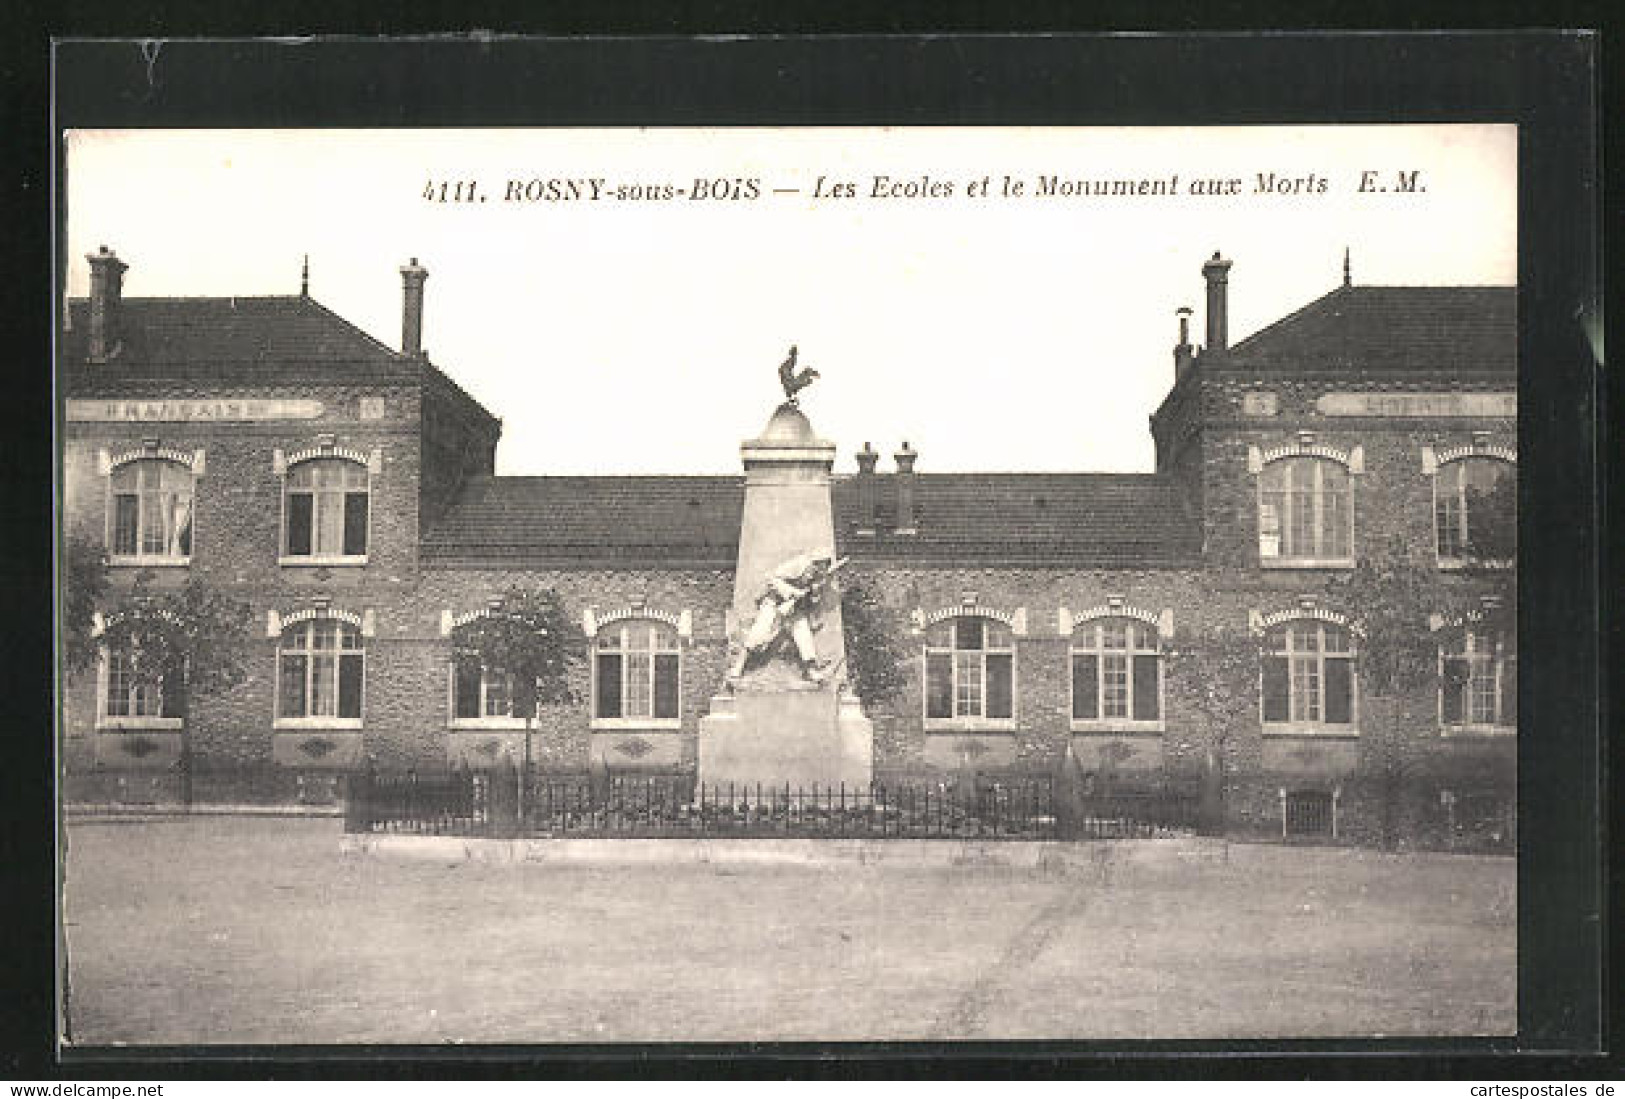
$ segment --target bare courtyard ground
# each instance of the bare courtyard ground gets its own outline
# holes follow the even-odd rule
[[[618,866],[511,865],[340,854],[336,820],[200,818],[151,822],[84,821],[70,825],[66,899],[72,1039],[77,1044],[485,1042],[1221,1037],[1509,1034],[1515,1029],[1515,863],[1503,859],[1234,845],[1228,858],[1141,858],[1121,849],[1111,863],[1063,874],[1005,868]]]

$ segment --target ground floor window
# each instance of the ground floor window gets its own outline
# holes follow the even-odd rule
[[[320,618],[292,625],[283,632],[278,651],[278,719],[334,718],[359,722],[362,716],[364,653],[359,629],[343,620]]]
[[[680,652],[677,631],[665,623],[642,618],[609,623],[600,630],[594,644],[594,719],[607,720],[646,719],[677,720],[680,716]]]
[[[1440,719],[1445,726],[1511,728],[1516,726],[1517,704],[1517,663],[1515,639],[1498,633],[1467,631],[1441,652]]]
[[[1157,631],[1146,623],[1128,617],[1109,617],[1082,622],[1074,631],[1072,645],[1072,717],[1074,721],[1160,722],[1161,718],[1161,657]]]
[[[127,657],[119,653],[108,653],[105,657],[105,687],[102,698],[102,716],[108,718],[179,718],[184,716],[182,677],[175,673],[166,674],[155,682],[138,680]]]
[[[1262,704],[1264,724],[1270,724],[1353,729],[1355,700],[1354,651],[1349,631],[1343,626],[1313,618],[1279,624],[1266,635],[1262,672]]]
[[[473,657],[459,657],[454,660],[453,698],[453,716],[459,719],[471,719],[514,716],[513,675],[496,673],[484,667],[478,659]]]
[[[926,715],[927,720],[1009,720],[1013,718],[1014,662],[1012,631],[1004,622],[982,616],[958,615],[934,624],[928,633],[925,653]]]

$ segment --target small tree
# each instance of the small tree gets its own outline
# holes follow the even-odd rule
[[[94,620],[97,608],[103,601],[107,587],[107,576],[101,548],[90,540],[72,534],[61,541],[59,558],[61,591],[60,630],[65,668],[71,674],[82,673],[94,665],[99,649]]]
[[[164,693],[166,712],[185,716],[194,699],[226,691],[242,682],[247,674],[251,613],[246,603],[214,590],[195,576],[179,589],[157,593],[148,592],[144,578],[139,578],[130,593],[109,610],[95,644],[120,660],[130,684]],[[181,738],[183,799],[191,803],[191,762],[190,737]]]
[[[1260,656],[1259,638],[1248,632],[1221,627],[1179,638],[1171,656],[1186,669],[1186,677],[1194,689],[1194,708],[1208,731],[1201,791],[1201,815],[1205,829],[1216,832],[1223,830],[1225,777],[1233,767],[1232,746],[1239,716],[1250,711],[1256,718],[1257,703],[1249,686],[1257,681]]]
[[[1436,570],[1412,560],[1402,543],[1395,541],[1379,554],[1361,558],[1349,573],[1329,579],[1325,588],[1330,599],[1348,611],[1359,632],[1360,679],[1363,690],[1389,698],[1432,682],[1436,663],[1435,640],[1426,627],[1429,614],[1442,612],[1441,601],[1451,598],[1439,585]]]
[[[1375,719],[1368,731],[1379,750],[1376,761],[1383,845],[1392,845],[1396,838],[1396,813],[1414,769],[1402,740],[1419,719],[1408,703],[1418,695],[1437,686],[1439,634],[1427,628],[1431,616],[1460,623],[1479,604],[1476,594],[1441,583],[1436,568],[1413,560],[1402,540],[1395,539],[1376,555],[1360,559],[1351,573],[1327,581],[1328,597],[1347,610],[1358,629],[1360,684],[1365,707]]]
[[[524,768],[521,790],[527,784],[531,766],[531,736],[539,705],[575,702],[571,676],[584,660],[585,639],[565,611],[557,594],[552,589],[512,586],[493,602],[488,613],[474,618],[453,633],[454,652],[459,658],[477,661],[486,672],[512,677],[514,711],[525,719]]]
[[[98,643],[111,655],[119,655],[133,684],[175,690],[178,686],[187,698],[217,693],[238,685],[246,676],[251,613],[247,603],[215,591],[204,582],[194,578],[177,590],[151,594],[141,582],[106,617]]]
[[[906,642],[907,626],[903,614],[884,600],[871,577],[847,571],[841,577],[841,608],[846,638],[848,677],[859,698],[868,706],[883,705],[899,696],[907,684],[910,649]]]

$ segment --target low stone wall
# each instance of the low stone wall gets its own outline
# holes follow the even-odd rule
[[[498,839],[398,834],[345,834],[340,849],[352,855],[507,863],[540,863],[608,866],[694,864],[817,867],[883,865],[901,868],[918,867],[982,866],[1061,871],[1097,869],[1106,864],[1169,862],[1214,862],[1226,859],[1225,841],[1196,837],[1075,843],[1065,842],[921,840],[717,839]]]

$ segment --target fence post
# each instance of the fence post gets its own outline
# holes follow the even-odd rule
[[[358,833],[371,831],[371,808],[370,804],[373,782],[373,763],[370,756],[365,759],[362,769],[351,771],[346,777],[345,832]]]
[[[1208,748],[1198,793],[1198,808],[1197,815],[1201,834],[1215,836],[1223,834],[1225,830],[1224,779],[1224,763],[1220,749]]]
[[[505,838],[513,837],[518,831],[518,805],[520,776],[509,753],[505,753],[490,772],[488,794],[488,809],[491,831],[494,836]]]
[[[181,797],[184,811],[190,813],[193,807],[192,764],[191,734],[183,731],[181,738],[181,746],[178,765],[181,789]]]
[[[589,756],[588,765],[588,781],[590,796],[595,808],[606,805],[610,789],[609,775],[607,761],[603,756]]]
[[[1084,791],[1085,777],[1082,766],[1069,741],[1062,758],[1055,784],[1054,799],[1058,838],[1068,840],[1080,838],[1082,822],[1086,816],[1084,801]]]

